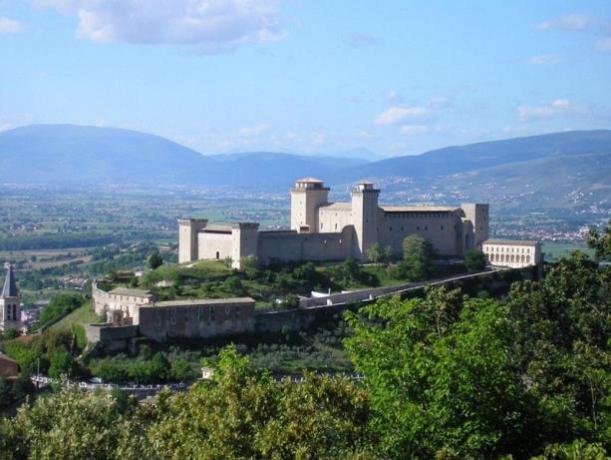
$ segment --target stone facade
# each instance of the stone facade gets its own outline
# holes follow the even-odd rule
[[[121,288],[114,289],[109,292],[99,289],[95,281],[92,285],[92,302],[95,313],[99,316],[105,316],[108,323],[118,324],[126,326],[138,324],[139,320],[139,311],[141,306],[150,305],[154,302],[154,298],[151,292],[146,290]]]
[[[490,265],[497,266],[515,268],[521,268],[531,266],[540,265],[543,259],[541,249],[541,244],[537,241],[508,240],[498,239],[490,239],[483,242],[483,251]]]
[[[319,179],[305,178],[297,181],[291,192],[291,229],[282,231],[259,231],[257,223],[240,223],[229,226],[210,226],[205,219],[179,219],[179,262],[184,263],[198,260],[223,259],[231,258],[233,267],[239,269],[244,258],[252,256],[264,264],[272,260],[285,261],[311,260],[316,261],[331,261],[353,257],[366,262],[371,245],[378,244],[382,250],[390,248],[394,255],[401,256],[403,239],[408,235],[417,234],[429,240],[440,255],[449,256],[462,256],[467,250],[481,250],[483,242],[488,238],[489,204],[463,204],[459,207],[437,206],[386,206],[377,204],[380,192],[371,182],[361,182],[354,187],[350,202],[331,203],[328,199],[329,189]]]
[[[0,294],[0,332],[12,329],[20,330],[21,326],[21,310],[20,295],[17,286],[13,266],[10,264],[6,264],[6,269],[7,271],[2,290]]]
[[[198,339],[252,332],[255,301],[250,298],[208,299],[194,299],[158,302],[149,291],[134,289],[119,288],[106,292],[93,283],[92,290],[92,300],[95,312],[99,315],[106,315],[107,323],[89,325],[86,330],[89,342],[101,342],[123,348],[128,340],[138,335],[144,336],[159,341],[170,339]]]

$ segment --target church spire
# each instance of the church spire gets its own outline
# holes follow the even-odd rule
[[[11,263],[6,263],[5,267],[7,271],[2,291],[0,298],[1,297],[5,298],[10,297],[18,297],[19,295],[16,283],[15,278],[13,267]]]

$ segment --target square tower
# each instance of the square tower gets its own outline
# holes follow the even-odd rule
[[[473,250],[481,251],[482,249],[483,242],[488,239],[489,229],[489,205],[480,203],[462,203],[461,207],[465,215],[463,219],[465,221],[470,221],[472,226],[472,233],[465,231],[464,236],[465,241],[464,246],[464,251]]]
[[[318,209],[320,206],[328,203],[328,194],[330,189],[324,186],[323,182],[314,178],[304,178],[296,181],[295,185],[291,190],[291,229],[301,233],[318,233]]]
[[[181,263],[195,261],[199,259],[198,248],[198,233],[206,227],[207,223],[207,219],[178,219],[179,231],[179,239],[178,262]]]
[[[373,244],[378,243],[378,216],[379,212],[378,201],[380,190],[374,188],[373,183],[363,181],[356,185],[352,192],[352,222],[355,230],[356,238],[354,250],[354,257],[360,260],[366,260],[369,249]]]

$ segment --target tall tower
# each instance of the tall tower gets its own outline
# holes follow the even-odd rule
[[[481,251],[483,242],[488,239],[489,229],[489,204],[462,203],[461,206],[465,214],[464,220],[470,221],[472,226],[472,234],[465,232],[464,239],[465,237],[464,251],[475,250]]]
[[[232,267],[238,269],[244,268],[242,266],[243,259],[247,257],[257,257],[258,241],[258,223],[251,223],[243,222],[232,225]]]
[[[378,205],[379,189],[374,189],[373,183],[369,182],[361,182],[352,190],[352,219],[355,230],[356,236],[354,255],[356,259],[366,260],[369,248],[374,244],[378,242],[378,217],[379,209]]]
[[[198,251],[198,234],[202,229],[206,227],[208,221],[205,219],[178,219],[179,231],[179,247],[178,262],[181,263],[189,262],[198,260],[199,256]]]
[[[13,267],[9,262],[5,266],[7,271],[2,291],[0,294],[0,331],[5,331],[9,329],[15,329],[19,330],[21,325],[20,297],[15,278]]]
[[[318,233],[318,208],[322,205],[328,203],[328,198],[329,188],[324,186],[323,182],[317,179],[311,178],[305,178],[297,180],[295,185],[291,190],[291,229],[301,233]]]

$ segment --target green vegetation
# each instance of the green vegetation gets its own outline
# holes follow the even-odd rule
[[[611,221],[610,219],[605,228],[600,231],[594,227],[589,231],[588,238],[588,246],[595,251],[595,257],[599,260],[611,260]]]
[[[545,260],[549,262],[557,262],[563,258],[569,257],[573,252],[578,251],[582,252],[587,255],[593,257],[595,251],[588,247],[585,242],[566,242],[562,243],[558,242],[551,242],[545,241],[542,245],[542,251],[545,255]]]
[[[36,330],[43,326],[50,324],[56,321],[74,311],[83,305],[84,299],[82,295],[71,293],[63,293],[53,297],[48,306],[43,309],[37,322],[32,329]]]
[[[39,398],[32,406],[22,408],[14,419],[6,420],[0,427],[0,458],[117,458],[134,459],[197,458],[204,459],[239,458],[373,458],[366,422],[370,417],[368,398],[363,389],[346,380],[308,374],[304,383],[276,382],[267,374],[253,370],[247,359],[239,357],[233,348],[222,352],[216,368],[213,382],[198,384],[184,393],[172,396],[162,392],[155,404],[138,405],[118,393],[82,393],[77,390],[64,390],[51,396]]]
[[[84,325],[92,323],[103,322],[104,319],[95,314],[91,301],[87,300],[81,306],[77,308],[57,322],[52,325],[51,328],[56,329],[71,329],[77,325]]]
[[[482,251],[468,251],[465,255],[465,265],[468,270],[478,271],[484,269],[486,265],[486,258]]]

